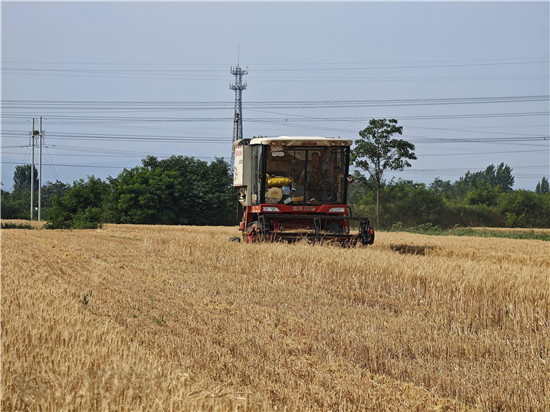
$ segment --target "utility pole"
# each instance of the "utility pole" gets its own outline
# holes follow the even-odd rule
[[[30,219],[32,222],[34,214],[34,212],[33,214],[34,208],[34,156],[35,138],[35,134],[36,134],[34,118],[33,117],[32,126],[31,138],[32,152],[32,157],[30,175],[30,180],[31,178],[30,185],[31,190],[30,213]]]
[[[42,153],[43,139],[42,120],[42,116],[40,116],[39,121],[39,130],[35,130],[35,118],[33,117],[32,121],[31,144],[32,148],[32,152],[30,169],[30,187],[31,191],[30,208],[30,220],[32,221],[34,218],[34,174],[35,152],[36,138],[39,138],[39,170],[38,205],[38,220],[41,221],[41,197],[42,175]]]
[[[41,198],[42,176],[42,155],[43,137],[42,120],[42,116],[40,116],[39,125],[39,132],[40,130],[39,139],[40,139],[39,144],[39,178],[38,199],[38,221],[41,221]]]

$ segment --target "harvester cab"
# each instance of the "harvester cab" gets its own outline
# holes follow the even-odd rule
[[[295,137],[281,136],[273,138],[263,137],[237,140],[233,144],[234,156],[233,185],[237,187],[242,218],[240,226],[244,241],[253,242],[260,240],[279,240],[294,241],[300,239],[308,239],[316,241],[327,240],[353,245],[359,241],[364,244],[372,244],[374,240],[374,231],[367,218],[352,217],[347,204],[347,191],[351,140],[320,137]],[[358,223],[358,233],[351,233],[350,222]]]

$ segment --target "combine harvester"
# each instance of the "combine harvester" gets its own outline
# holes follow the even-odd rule
[[[233,185],[238,188],[238,193],[242,220],[239,225],[244,241],[252,243],[259,241],[293,241],[304,239],[315,241],[331,241],[346,245],[353,246],[360,242],[366,246],[374,242],[374,229],[370,227],[368,217],[352,217],[347,204],[347,184],[353,181],[349,175],[350,147],[353,141],[333,138],[317,137],[293,137],[281,136],[276,138],[261,137],[237,140],[233,142],[234,158],[234,178]],[[355,234],[350,232],[350,221],[358,222],[359,231]]]

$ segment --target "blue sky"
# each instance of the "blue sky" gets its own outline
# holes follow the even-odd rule
[[[453,181],[466,173],[504,162],[512,167],[517,188],[533,189],[542,176],[549,176],[549,2],[354,2],[350,3],[168,2],[2,2],[2,90],[2,187],[11,191],[14,166],[30,162],[29,135],[32,117],[44,116],[45,139],[43,180],[71,182],[89,175],[105,178],[137,165],[149,153],[162,158],[173,154],[193,156],[209,161],[216,156],[230,159],[234,92],[229,89],[231,64],[249,68],[243,97],[244,137],[288,135],[338,136],[354,140],[372,117],[395,117],[404,128],[403,138],[415,143],[418,158],[407,171],[386,175],[430,183],[437,177]]]

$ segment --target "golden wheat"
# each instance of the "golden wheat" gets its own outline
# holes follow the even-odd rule
[[[237,231],[232,228],[105,225],[104,229],[83,231],[2,230],[2,410],[275,410],[550,410],[550,259],[547,241],[466,237],[435,237],[398,233],[379,233],[373,247],[352,249],[324,245],[242,244],[227,241]]]

